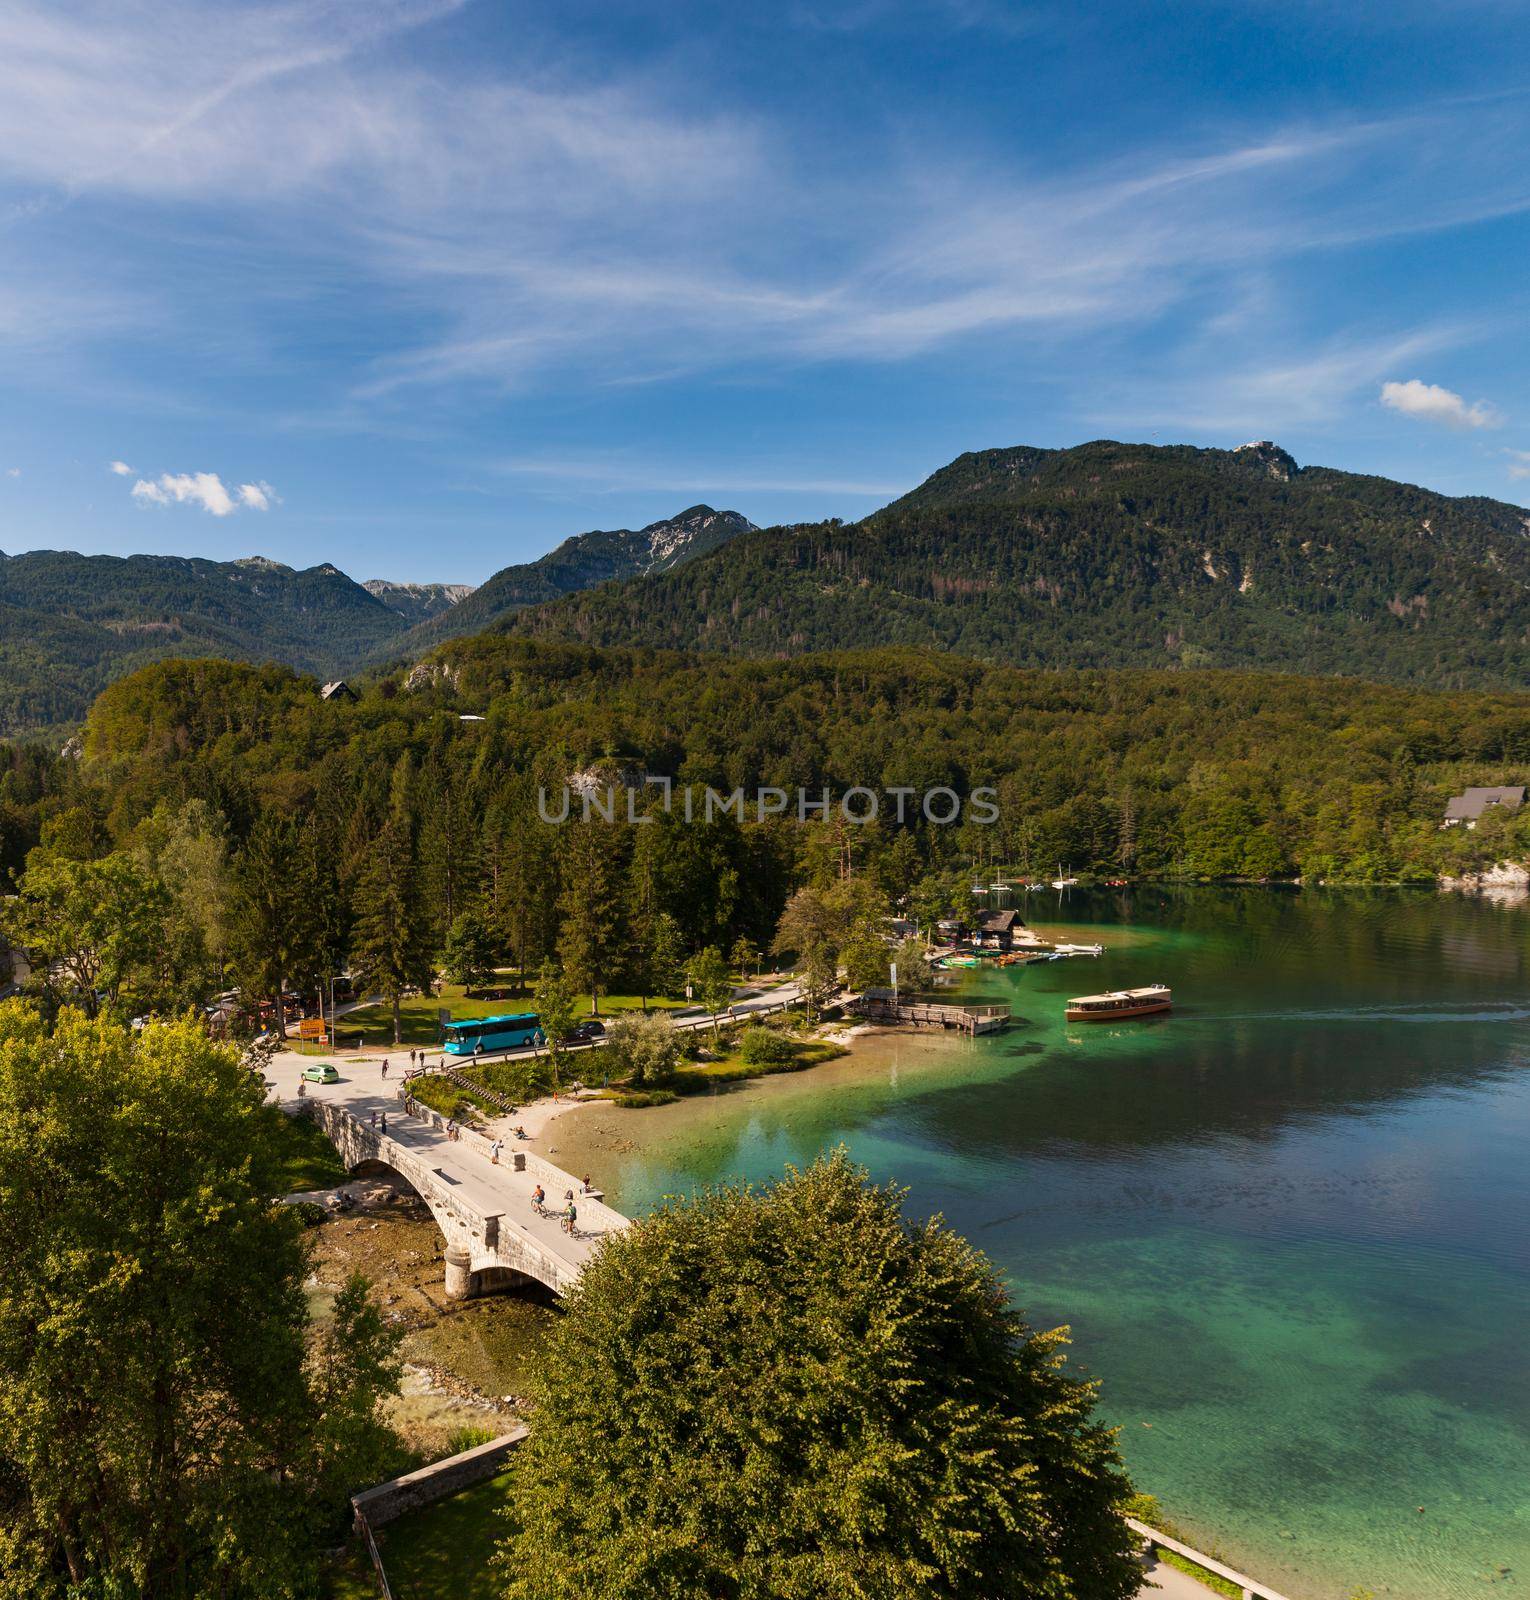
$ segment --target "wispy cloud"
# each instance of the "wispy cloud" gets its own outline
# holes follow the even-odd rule
[[[1469,404],[1461,395],[1445,387],[1424,382],[1416,378],[1404,381],[1388,381],[1382,384],[1379,397],[1384,406],[1416,419],[1459,429],[1493,428],[1501,425],[1502,419],[1493,406],[1481,400]]]
[[[268,510],[277,498],[270,485],[262,482],[241,484],[231,491],[216,472],[165,473],[152,480],[139,478],[133,485],[130,495],[140,504],[165,506],[173,504],[189,504],[200,508],[219,518],[231,515],[240,509]],[[113,471],[121,464],[113,463]]]
[[[1239,303],[1243,285],[1295,258],[1530,207],[1523,105],[1429,111],[1188,137],[1085,163],[1036,159],[1020,148],[965,154],[940,137],[837,152],[823,140],[804,158],[787,124],[651,72],[602,75],[457,64],[451,73],[388,43],[454,16],[463,0],[390,0],[368,7],[256,3],[212,9],[184,0],[123,8],[106,0],[15,0],[0,13],[0,174],[22,211],[40,200],[143,208],[214,250],[228,239],[223,295],[189,307],[167,296],[156,315],[196,317],[225,337],[232,306],[242,327],[342,281],[361,330],[330,374],[332,403],[403,411],[406,392],[451,395],[556,382],[619,384],[638,374],[906,359],[980,339],[1058,339],[1154,326],[1192,306]],[[891,12],[877,0],[851,0],[802,11],[798,20],[837,27],[880,25]],[[995,9],[980,0],[931,0],[947,27],[990,26]],[[1294,395],[1301,375],[1253,371],[1242,347],[1242,392]],[[1468,113],[1474,117],[1471,168],[1439,162]],[[154,273],[123,272],[135,294]]]
[[[1530,480],[1530,452],[1516,449],[1507,449],[1503,452],[1510,460],[1507,471],[1510,477],[1517,480]]]
[[[1178,364],[1171,362],[1150,377],[1119,382],[1108,393],[1108,404],[1091,408],[1096,420],[1112,424],[1159,425],[1221,433],[1232,429],[1264,436],[1330,424],[1361,395],[1374,392],[1384,373],[1400,364],[1464,342],[1473,330],[1460,324],[1446,323],[1364,339],[1348,338],[1318,342],[1313,348],[1289,350],[1236,364],[1216,364],[1201,347],[1193,347]]]
[[[134,475],[134,469],[128,464],[121,460],[113,460],[109,465],[109,471],[118,476],[130,476]]]

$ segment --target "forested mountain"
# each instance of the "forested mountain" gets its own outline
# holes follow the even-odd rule
[[[502,568],[449,612],[415,630],[400,646],[400,652],[418,651],[444,639],[478,632],[524,608],[614,580],[666,573],[718,549],[741,534],[754,531],[754,524],[737,512],[696,505],[674,517],[649,524],[641,529],[596,530],[573,536],[536,561]]]
[[[163,556],[88,556],[58,550],[0,557],[0,732],[80,717],[104,684],[147,662],[169,656],[224,656],[255,660],[278,659],[319,674],[332,674],[403,631],[409,623],[401,612],[327,563],[300,571],[260,557],[230,562]]]
[[[596,531],[572,537],[536,562],[501,570],[481,588],[437,583],[356,582],[329,563],[299,571],[259,556],[232,562],[150,555],[121,558],[50,550],[0,558],[0,736],[80,717],[104,685],[158,658],[204,656],[276,661],[327,677],[374,663],[415,656],[441,638],[479,630],[510,610],[613,578],[664,572],[754,526],[738,513],[698,506],[639,530]]]
[[[1100,442],[1065,450],[1009,449],[966,454],[906,496],[856,525],[831,522],[755,531],[665,576],[610,585],[523,612],[496,625],[518,632],[587,641],[764,654],[886,643],[930,646],[988,660],[1052,667],[1214,666],[1353,675],[1440,687],[1522,686],[1530,656],[1530,512],[1485,498],[1458,499],[1387,480],[1299,464],[1269,442],[1229,451]]]

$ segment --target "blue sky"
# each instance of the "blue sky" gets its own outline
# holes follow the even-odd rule
[[[967,448],[1108,438],[1228,445],[1269,436],[1307,460],[1520,501],[1529,499],[1530,8],[1506,0],[1007,5],[981,0],[805,0],[773,6],[437,0],[193,4],[188,0],[10,0],[0,13],[0,546],[331,560],[356,576],[473,581],[590,526],[635,526],[702,500],[769,522],[864,514]]]

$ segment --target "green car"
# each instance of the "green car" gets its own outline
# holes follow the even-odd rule
[[[301,1075],[304,1081],[325,1084],[331,1084],[339,1081],[339,1074],[334,1065],[327,1063],[317,1063],[305,1067]]]

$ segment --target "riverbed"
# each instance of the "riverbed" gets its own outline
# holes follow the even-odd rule
[[[907,1186],[912,1212],[939,1213],[997,1260],[1036,1326],[1072,1325],[1075,1363],[1102,1381],[1102,1404],[1133,1473],[1191,1533],[1298,1600],[1341,1600],[1358,1587],[1407,1600],[1449,1600],[1530,1581],[1530,1364],[1524,1356],[1530,1295],[1530,917],[1523,908],[1431,893],[1201,889],[1035,897],[1021,912],[1045,933],[1105,942],[1104,957],[1002,970],[971,980],[970,998],[1009,1000],[1017,1020],[1006,1034],[973,1041],[904,1033],[860,1038],[850,1059],[651,1110],[584,1109],[553,1124],[546,1138],[561,1165],[591,1174],[634,1215],[707,1182],[768,1179],[840,1142],[878,1178]],[[1132,1023],[1067,1025],[1061,1015],[1067,995],[1161,981],[1175,988],[1174,1015]]]

